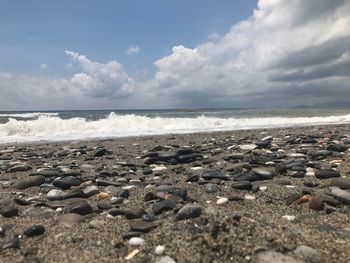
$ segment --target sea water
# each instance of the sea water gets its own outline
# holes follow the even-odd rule
[[[0,143],[48,141],[79,140],[99,138],[138,136],[220,131],[241,130],[253,129],[321,125],[350,123],[350,109],[256,109],[245,109],[206,109],[152,110],[102,110],[27,112],[0,112]]]

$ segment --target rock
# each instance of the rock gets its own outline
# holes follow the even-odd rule
[[[165,256],[161,258],[157,261],[155,262],[158,263],[176,263],[176,261],[170,257],[169,256]]]
[[[343,203],[349,205],[350,203],[350,193],[344,190],[337,188],[335,188],[331,190],[331,194],[337,199]]]
[[[163,255],[163,254],[165,251],[165,246],[161,245],[158,245],[155,249],[155,254],[159,256]]]
[[[68,226],[71,227],[78,224],[82,221],[84,217],[82,215],[75,213],[66,213],[68,214],[61,215],[57,220],[60,225]]]
[[[200,216],[202,212],[202,207],[196,204],[187,204],[178,211],[176,215],[176,219],[178,220],[182,220],[186,219],[193,218]]]
[[[78,186],[82,183],[81,182],[79,179],[69,176],[67,177],[56,179],[52,182],[54,186],[60,188],[64,190],[71,188],[73,186]]]
[[[59,176],[60,172],[61,174],[60,170],[53,168],[40,168],[42,169],[38,169],[37,172],[33,173],[33,174],[37,175],[41,175],[45,177],[54,177]]]
[[[334,186],[338,187],[342,189],[350,189],[350,180],[345,178],[332,178],[330,182],[330,186]]]
[[[107,152],[107,150],[103,148],[101,149],[99,149],[95,152],[94,157],[100,157],[106,154]]]
[[[272,179],[272,173],[269,171],[262,168],[255,168],[251,171],[253,171],[253,173],[257,174],[260,178],[267,179]]]
[[[239,147],[241,150],[250,151],[255,149],[256,147],[257,149],[257,145],[255,144],[242,144],[244,145],[240,145]]]
[[[86,197],[90,197],[99,193],[100,191],[98,187],[94,185],[89,185],[91,186],[87,186],[83,191],[83,192],[85,196]]]
[[[224,197],[220,198],[219,198],[216,203],[217,205],[221,205],[225,204],[228,200],[228,198]]]
[[[4,217],[10,218],[18,215],[18,209],[16,207],[12,206],[6,206],[0,209],[0,214]]]
[[[309,208],[315,210],[322,210],[323,208],[323,204],[322,200],[318,197],[312,197],[309,201]]]
[[[331,144],[333,145],[329,145],[327,148],[328,151],[343,152],[347,151],[347,146],[338,144]]]
[[[86,201],[84,202],[78,202],[73,204],[65,208],[66,213],[76,213],[81,215],[85,215],[93,213],[93,210],[90,204]]]
[[[302,246],[298,246],[294,251],[294,254],[298,257],[304,260],[309,263],[319,263],[323,262],[322,257],[318,251],[312,248],[307,246],[301,245]]]
[[[219,189],[217,185],[215,184],[209,183],[205,185],[205,192],[210,193],[214,193],[218,191]]]
[[[133,231],[137,231],[146,233],[150,231],[156,227],[155,223],[151,222],[147,222],[142,220],[133,220],[129,222],[130,229]]]
[[[12,185],[13,188],[20,189],[20,190],[25,189],[36,186],[39,186],[45,182],[45,180],[44,176],[40,175],[36,175],[34,176],[29,176],[22,180],[18,181]]]
[[[143,239],[139,237],[133,237],[129,240],[128,244],[129,242],[129,245],[134,246],[140,246],[144,244],[144,239]]]
[[[154,213],[157,215],[162,213],[163,211],[172,210],[177,206],[175,202],[174,201],[166,200],[162,200],[154,204],[153,209]]]
[[[193,161],[194,161],[198,158],[202,157],[202,155],[197,153],[191,153],[189,154],[181,155],[178,157],[178,161],[182,163],[187,163]]]
[[[174,152],[158,152],[158,159],[161,161],[169,161],[173,159],[176,159],[178,157],[178,153]]]
[[[32,167],[28,165],[18,165],[11,167],[5,171],[8,173],[21,172],[27,171],[32,169]]]
[[[259,252],[255,257],[253,261],[255,263],[302,263],[302,261],[300,261],[292,257],[284,255],[281,253],[273,251],[266,251],[262,252]]]
[[[320,179],[328,179],[334,177],[340,177],[340,173],[337,171],[331,169],[329,170],[318,170],[315,172],[315,176]]]
[[[221,171],[215,170],[206,170],[201,173],[201,177],[206,180],[210,180],[216,178],[222,180],[228,180],[229,178],[225,175],[220,172]]]
[[[244,190],[251,190],[252,188],[252,183],[250,181],[244,180],[242,181],[236,181],[231,183],[231,187],[235,189]]]
[[[29,228],[30,229],[25,230],[23,234],[28,237],[37,236],[42,235],[45,231],[45,227],[41,225],[36,225]]]
[[[60,190],[56,189],[53,189],[51,190],[47,193],[47,199],[51,201],[58,200],[62,200],[66,198],[67,195],[68,194]]]
[[[2,244],[1,249],[2,250],[13,248],[15,249],[19,248],[20,242],[19,238],[16,235],[15,237],[9,240]]]
[[[290,205],[298,199],[300,198],[300,194],[297,192],[290,194],[286,199],[286,205],[290,206],[288,205]]]

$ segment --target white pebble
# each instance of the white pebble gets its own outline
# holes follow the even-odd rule
[[[191,170],[200,170],[204,168],[201,167],[192,167]]]
[[[139,246],[144,244],[144,239],[137,237],[133,237],[129,240],[128,244],[129,242],[129,245],[134,246]]]
[[[165,246],[161,245],[158,245],[155,249],[155,254],[159,256],[161,256],[164,252],[165,250]]]
[[[251,195],[245,195],[244,199],[245,198],[247,200],[252,200],[256,199],[255,196]]]
[[[220,198],[219,198],[216,203],[219,205],[221,205],[227,202],[228,200],[228,198],[224,197]]]
[[[297,216],[289,215],[285,215],[283,216],[282,217],[282,218],[287,219],[289,221],[294,221],[296,217]]]
[[[262,191],[266,191],[267,190],[267,186],[259,186],[259,190]]]

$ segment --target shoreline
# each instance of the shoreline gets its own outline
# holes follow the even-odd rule
[[[22,234],[18,242],[19,248],[0,249],[0,261],[19,262],[89,262],[97,259],[101,262],[170,262],[263,262],[264,257],[273,257],[290,262],[345,262],[350,256],[350,205],[332,193],[334,181],[344,178],[343,191],[348,192],[350,187],[350,166],[348,150],[350,146],[350,124],[332,125],[192,133],[141,136],[65,141],[7,144],[0,145],[0,212],[4,214],[4,208],[17,212],[10,216],[0,216],[1,247],[9,243],[15,235]],[[186,214],[186,219],[182,220],[179,214],[182,208],[187,206],[197,207],[199,214]],[[32,178],[35,173],[40,182],[30,187],[15,187],[25,179]],[[23,235],[30,227],[39,225],[45,228],[44,233],[32,236]],[[332,168],[338,172],[325,179],[316,177],[315,173]],[[143,245],[130,245],[132,237],[140,237]],[[156,255],[155,248],[160,245],[166,247],[163,255]],[[48,173],[37,171],[42,167],[54,167]],[[68,221],[66,214],[73,215]]]

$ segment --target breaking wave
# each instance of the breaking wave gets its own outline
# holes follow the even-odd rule
[[[55,114],[37,113],[38,118],[33,120],[21,120],[13,118],[9,118],[7,123],[0,124],[0,143],[46,141],[79,140],[93,138],[123,137],[132,136],[152,135],[220,131],[284,127],[335,124],[344,123],[350,123],[350,115],[319,117],[298,117],[294,118],[286,117],[244,118],[237,118],[231,117],[227,118],[207,117],[203,116],[195,117],[183,117],[179,118],[171,117],[150,117],[131,114],[123,115],[118,115],[112,112],[107,117],[96,120],[88,120],[84,118],[78,117],[63,119]]]

